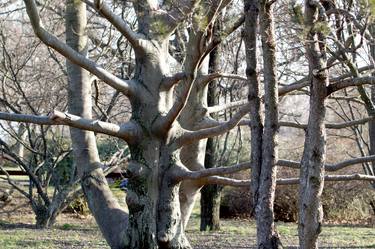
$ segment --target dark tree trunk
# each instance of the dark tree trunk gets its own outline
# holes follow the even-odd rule
[[[368,125],[369,139],[370,151],[370,155],[375,155],[375,120],[371,119],[373,120],[370,120]],[[367,172],[364,173],[368,174],[375,175],[375,161],[373,161],[368,167],[366,170]],[[373,105],[375,102],[375,85],[371,85],[371,99]],[[375,46],[372,42],[370,46],[370,51],[373,62],[375,59]],[[371,25],[370,30],[373,36],[375,33],[375,25]],[[375,115],[375,113],[369,113],[368,111],[368,115],[371,116]],[[375,182],[372,182],[372,185],[374,189],[375,187]],[[375,73],[373,73],[373,76],[375,76]],[[367,108],[368,110],[371,108]]]
[[[259,55],[258,53],[257,42],[258,18],[259,14],[259,3],[255,0],[247,0],[245,3],[245,13],[246,17],[245,24],[245,38],[246,58],[247,66],[246,73],[248,80],[248,99],[250,104],[250,113],[251,121],[250,125],[251,133],[251,173],[252,209],[252,214],[255,215],[255,208],[258,201],[259,180],[262,160],[262,143],[263,125],[260,102],[261,104],[260,82],[259,78],[257,58]]]
[[[250,114],[251,120],[251,159],[252,169],[251,184],[253,199],[253,214],[255,215],[257,227],[257,248],[279,248],[280,242],[274,223],[274,216],[273,209],[276,180],[277,144],[278,120],[278,101],[277,80],[275,63],[276,59],[275,54],[274,28],[273,19],[273,5],[268,3],[268,1],[245,1],[245,13],[246,17],[245,26],[245,38],[247,65],[246,73],[248,78],[249,90],[249,101],[251,104]],[[257,70],[257,37],[258,15],[260,19],[260,30],[262,41],[264,68],[265,100],[265,126],[263,127],[261,112],[261,104],[260,83]]]
[[[34,208],[35,217],[36,221],[36,227],[41,229],[50,228],[56,221],[56,220],[58,213],[56,212],[50,212],[50,211],[47,206],[41,205],[39,206]]]
[[[201,211],[200,218],[201,216],[200,231],[213,230],[220,230],[220,209],[221,193],[222,187],[217,185],[205,185],[201,190]],[[217,138],[209,138],[207,141],[205,159],[204,165],[207,168],[217,167],[217,159],[218,155],[217,146]],[[213,80],[208,86],[207,101],[208,106],[214,106],[219,104],[219,96],[217,85],[217,80]],[[216,47],[210,54],[209,61],[209,73],[213,73],[219,71],[220,55],[220,47]],[[219,32],[219,28],[217,24],[214,29],[214,33]],[[216,119],[218,115],[215,114],[211,116]]]

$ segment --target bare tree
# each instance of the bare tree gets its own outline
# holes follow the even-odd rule
[[[5,180],[17,191],[27,198],[35,214],[37,227],[47,228],[54,224],[56,218],[72,200],[81,193],[75,177],[75,169],[67,164],[71,150],[63,129],[54,129],[49,126],[26,124],[15,125],[9,122],[2,122],[0,126],[4,135],[0,140],[0,150],[7,162],[0,167],[3,176],[1,178]],[[1,23],[2,29],[0,33],[0,39],[2,59],[0,68],[1,78],[0,102],[2,110],[17,113],[32,113],[37,115],[53,108],[65,108],[66,102],[66,95],[60,93],[61,88],[65,88],[64,74],[49,56],[48,50],[41,47],[39,41],[30,38],[30,34],[26,31],[20,32],[12,21],[2,18]],[[24,187],[9,174],[8,170],[19,170],[28,176],[28,188]],[[43,68],[43,63],[50,63],[50,69]],[[62,85],[54,85],[49,83],[52,79]],[[19,10],[7,14],[18,15]],[[36,72],[30,67],[41,68]],[[10,41],[20,41],[17,45]]]
[[[35,1],[25,1],[29,17],[35,32],[42,41],[59,52],[71,61],[90,72],[128,97],[132,104],[133,113],[130,122],[120,125],[91,120],[89,112],[91,108],[89,102],[84,102],[87,96],[83,72],[75,71],[74,76],[83,77],[80,84],[70,79],[72,90],[70,102],[70,113],[53,112],[48,116],[2,114],[3,119],[44,124],[61,124],[120,137],[128,142],[132,153],[132,160],[129,165],[128,173],[130,177],[127,199],[130,215],[127,223],[127,216],[112,199],[102,174],[95,151],[92,136],[76,133],[72,129],[72,135],[77,163],[83,179],[83,187],[93,212],[109,244],[114,248],[137,248],[144,247],[185,248],[190,247],[185,237],[180,209],[176,208],[179,202],[179,185],[182,180],[193,179],[194,175],[180,161],[180,149],[184,146],[208,137],[220,134],[235,126],[247,111],[247,107],[243,108],[230,120],[225,123],[208,128],[188,130],[179,127],[178,120],[193,87],[206,87],[206,84],[198,85],[197,72],[203,59],[220,41],[209,36],[214,20],[227,2],[219,2],[210,6],[200,2],[176,2],[160,5],[155,1],[137,1],[133,3],[138,19],[138,33],[133,32],[124,21],[113,13],[105,3],[98,1],[89,4],[109,21],[128,39],[136,54],[135,74],[133,80],[124,80],[117,77],[62,42],[43,28]],[[168,53],[168,38],[180,22],[189,21],[192,26],[187,45],[189,50],[183,65],[179,65]],[[75,19],[75,32],[84,38],[83,23],[77,22],[84,20],[84,4],[73,2],[73,14],[67,15],[67,20]],[[177,97],[173,99],[174,85],[180,82]],[[233,26],[228,27],[227,34],[237,26],[239,22],[235,22]],[[69,29],[67,29],[68,44],[75,47],[68,36]],[[73,67],[69,65],[69,70],[78,70]],[[166,13],[162,8],[170,9]]]
[[[247,79],[242,76],[219,72],[205,73],[205,60],[211,51],[243,23],[244,17],[240,17],[233,22],[224,23],[220,36],[212,35],[215,22],[223,9],[231,1],[133,1],[133,9],[136,16],[138,29],[132,28],[124,17],[115,13],[103,0],[85,1],[89,7],[113,25],[132,47],[135,59],[134,71],[130,78],[118,76],[87,56],[86,29],[86,5],[79,1],[68,1],[66,15],[67,26],[66,30],[67,44],[46,30],[41,21],[36,3],[32,0],[24,0],[33,29],[41,41],[68,59],[69,89],[69,114],[54,110],[47,116],[10,113],[0,113],[0,119],[47,125],[66,125],[72,127],[71,134],[76,162],[83,189],[92,211],[104,236],[112,248],[191,248],[184,232],[196,195],[204,184],[249,185],[249,181],[221,177],[253,166],[253,189],[258,207],[263,209],[257,217],[265,222],[259,225],[259,246],[270,247],[277,246],[277,235],[274,229],[272,203],[275,184],[296,184],[298,179],[275,179],[275,167],[277,163],[276,137],[278,126],[284,124],[278,121],[278,97],[310,84],[306,79],[278,88],[275,67],[275,48],[273,40],[272,1],[260,1],[261,28],[264,66],[265,95],[261,97],[256,65],[256,54],[252,52],[256,36],[255,30],[249,30],[250,51],[247,74],[250,86],[249,103],[242,101],[208,108],[206,101],[207,84],[213,79],[224,78]],[[324,52],[324,30],[311,28],[318,21],[324,21],[325,11],[319,2],[311,0],[306,3],[306,21],[310,26],[306,47],[310,66],[311,88],[310,120],[307,126],[306,146],[301,170],[304,181],[313,181],[313,184],[302,185],[301,190],[302,211],[300,230],[302,245],[314,245],[320,224],[319,195],[322,187],[324,160],[324,121],[324,99],[331,93],[347,87],[374,83],[374,77],[363,77],[353,80],[349,76],[338,79],[327,87],[328,78],[324,59],[316,56],[316,48]],[[130,146],[131,158],[127,171],[129,178],[127,200],[129,215],[124,211],[114,199],[105,180],[96,148],[95,137],[92,132],[105,134],[123,139]],[[250,124],[242,118],[250,112],[253,141],[252,161],[234,165],[230,167],[204,168],[205,139],[225,133],[239,124]],[[91,89],[88,72],[129,99],[133,111],[129,121],[118,124],[92,119]],[[209,111],[235,107],[239,108],[228,121],[216,121],[209,117]],[[186,27],[181,48],[182,54],[170,53],[170,43],[178,36],[177,32],[179,27]],[[256,28],[256,9],[244,8],[247,12],[252,9],[254,15],[249,16],[247,28]],[[262,123],[260,105],[263,98],[266,106],[264,129]],[[326,176],[327,180],[340,180],[344,177]],[[365,179],[357,175],[345,179]],[[309,222],[306,228],[301,224],[310,220],[318,222]],[[313,122],[313,117],[319,117],[318,122]],[[283,123],[291,127],[297,124]]]

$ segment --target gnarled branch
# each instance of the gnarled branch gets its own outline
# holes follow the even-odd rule
[[[184,145],[203,139],[220,135],[225,133],[233,128],[238,125],[244,115],[245,116],[249,111],[250,107],[249,105],[245,105],[236,113],[235,113],[231,119],[225,122],[224,122],[217,126],[209,128],[199,130],[195,131],[186,131],[178,138],[174,141],[175,147],[179,148]]]
[[[80,129],[101,133],[118,137],[123,139],[129,142],[131,142],[137,139],[141,136],[141,131],[137,125],[132,122],[130,122],[120,125],[100,121],[96,120],[85,119],[74,115],[57,111],[53,111],[47,116],[38,116],[34,115],[20,114],[8,113],[0,112],[0,119],[5,120],[18,122],[31,123],[45,125],[65,125],[73,127]]]
[[[110,7],[102,0],[94,0],[94,4],[90,4],[91,8],[92,7],[99,13],[115,27],[127,39],[135,50],[137,49],[141,49],[142,47],[140,42],[138,41],[147,39],[144,36],[133,31],[125,21],[118,15],[117,15],[111,11]],[[89,1],[85,1],[86,3]]]
[[[239,171],[245,170],[250,168],[251,166],[250,162],[244,162],[246,163],[242,163],[226,167],[218,167],[206,169],[195,171],[191,171],[187,169],[181,170],[178,175],[174,176],[179,180],[195,180],[207,177],[212,176],[222,175],[235,173]]]
[[[37,8],[34,0],[24,0],[25,6],[26,4],[26,9],[35,33],[41,40],[42,42],[51,47],[57,51],[65,57],[74,63],[82,67],[88,71],[92,73],[109,85],[123,93],[127,96],[132,96],[135,92],[135,84],[133,81],[129,81],[123,80],[117,77],[98,65],[93,61],[89,59],[77,52],[73,49],[64,43],[60,41],[57,37],[45,30],[41,22]]]
[[[173,86],[177,84],[186,77],[186,73],[184,72],[180,72],[171,76],[164,78],[161,84],[161,89],[164,90],[168,90],[172,88]]]

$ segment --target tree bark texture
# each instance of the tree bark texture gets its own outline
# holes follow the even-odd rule
[[[68,59],[67,63],[69,79],[69,114],[54,111],[47,117],[33,117],[22,115],[18,118],[30,118],[36,122],[46,124],[64,124],[70,126],[73,149],[77,171],[82,183],[82,187],[90,208],[104,236],[112,248],[138,249],[143,248],[183,249],[191,248],[184,231],[196,197],[206,180],[199,178],[187,180],[181,176],[199,170],[204,170],[204,153],[206,146],[206,138],[224,133],[235,126],[246,113],[248,109],[242,108],[227,122],[202,129],[200,123],[207,120],[207,85],[200,85],[198,78],[205,58],[214,47],[221,41],[223,34],[213,40],[210,34],[217,16],[229,1],[178,1],[171,3],[151,0],[145,1],[132,1],[138,20],[138,32],[134,32],[122,18],[111,11],[110,7],[103,1],[96,0],[89,5],[115,26],[134,48],[135,60],[134,77],[130,80],[121,79],[86,57],[87,50],[86,21],[85,5],[80,1],[69,0],[66,19],[67,46],[45,29],[39,16],[37,5],[34,0],[25,0],[26,9],[35,33],[45,44],[55,49]],[[129,178],[126,200],[128,205],[129,215],[125,213],[114,199],[104,178],[96,147],[95,137],[92,132],[75,129],[76,128],[99,132],[124,139],[128,143],[131,153],[127,174]],[[91,120],[91,90],[88,74],[83,68],[92,73],[105,83],[114,88],[129,98],[132,109],[130,121],[120,125]],[[169,37],[184,20],[191,22],[184,63],[179,63],[169,53]],[[232,32],[241,22],[241,18],[228,32]],[[167,10],[159,9],[161,5]]]
[[[309,116],[305,139],[304,151],[301,163],[300,178],[299,221],[299,238],[300,248],[305,249],[309,249],[318,248],[318,236],[321,231],[323,216],[321,197],[324,181],[324,170],[326,147],[325,112],[326,112],[325,101],[327,95],[328,75],[326,56],[325,37],[318,25],[326,25],[325,14],[318,1],[309,0],[305,2],[305,27],[308,31],[305,44],[307,59],[309,64],[310,86],[310,99]]]
[[[368,124],[369,140],[370,151],[370,155],[375,155],[375,120],[370,120]],[[373,161],[368,168],[365,173],[371,175],[375,176],[375,161]],[[374,44],[370,44],[370,53],[372,58],[371,58],[374,64],[375,56],[375,46]],[[371,85],[370,90],[371,88],[371,99],[372,103],[375,103],[375,85]],[[372,35],[374,35],[375,33],[375,25],[371,25],[370,30]],[[375,115],[375,113],[368,113],[370,117],[371,116]],[[375,182],[372,182],[372,185],[374,189],[375,187]],[[373,76],[375,75],[373,72]]]
[[[246,71],[249,83],[249,101],[251,104],[250,114],[251,118],[250,129],[251,127],[251,152],[252,174],[251,180],[252,184],[253,204],[253,212],[255,216],[257,225],[257,248],[277,248],[281,246],[279,238],[275,228],[273,208],[276,182],[277,143],[278,123],[278,88],[276,72],[276,63],[273,16],[273,5],[268,1],[245,1],[246,22],[245,39],[247,62],[247,69]],[[259,16],[264,66],[264,89],[265,115],[264,128],[261,115],[260,86],[257,69],[257,38],[258,16]]]
[[[201,198],[200,202],[201,206],[200,223],[200,230],[203,231],[209,230],[213,231],[220,230],[220,209],[221,193],[222,187],[217,185],[205,185],[201,190]],[[217,142],[218,142],[216,138],[208,138],[207,141],[204,165],[206,169],[207,168],[211,168],[217,166],[218,151],[217,150]],[[208,84],[207,101],[207,106],[214,106],[219,104],[219,96],[217,85],[217,80],[214,80]],[[214,73],[219,71],[220,55],[220,49],[221,48],[217,47],[210,53],[209,58],[209,73]],[[213,31],[217,33],[219,28],[217,24]],[[218,115],[215,114],[211,116],[216,119]]]
[[[93,132],[72,128],[70,130],[73,147],[74,164],[76,165],[78,177],[80,177],[82,188],[88,202],[89,207],[97,222],[102,233],[111,247],[112,248],[123,248],[124,244],[124,236],[127,219],[127,215],[124,210],[120,207],[111,192],[102,171],[96,144],[95,136]],[[67,61],[67,69],[69,86],[68,93],[68,107],[70,113],[86,118],[92,118],[91,85],[89,78],[89,73],[81,67]],[[86,5],[81,1],[67,0],[66,19],[66,39],[69,46],[83,55],[87,55],[86,15]]]

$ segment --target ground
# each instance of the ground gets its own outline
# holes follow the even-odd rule
[[[100,233],[92,216],[88,215],[69,214],[65,213],[60,216],[56,225],[53,229],[45,230],[38,230],[33,227],[33,215],[24,199],[19,197],[12,201],[7,207],[0,210],[0,249],[16,249],[20,248],[35,249],[79,249],[83,248],[98,249],[109,248]],[[253,248],[255,241],[255,225],[253,220],[245,219],[228,219],[222,220],[222,229],[218,232],[199,232],[199,208],[196,207],[187,231],[188,236],[195,249],[204,249]],[[323,228],[322,234],[320,238],[320,244],[322,248],[375,248],[375,224],[365,225],[331,225],[326,224]],[[287,248],[296,248],[298,241],[296,224],[290,223],[277,223],[277,228],[280,234],[283,245]]]

